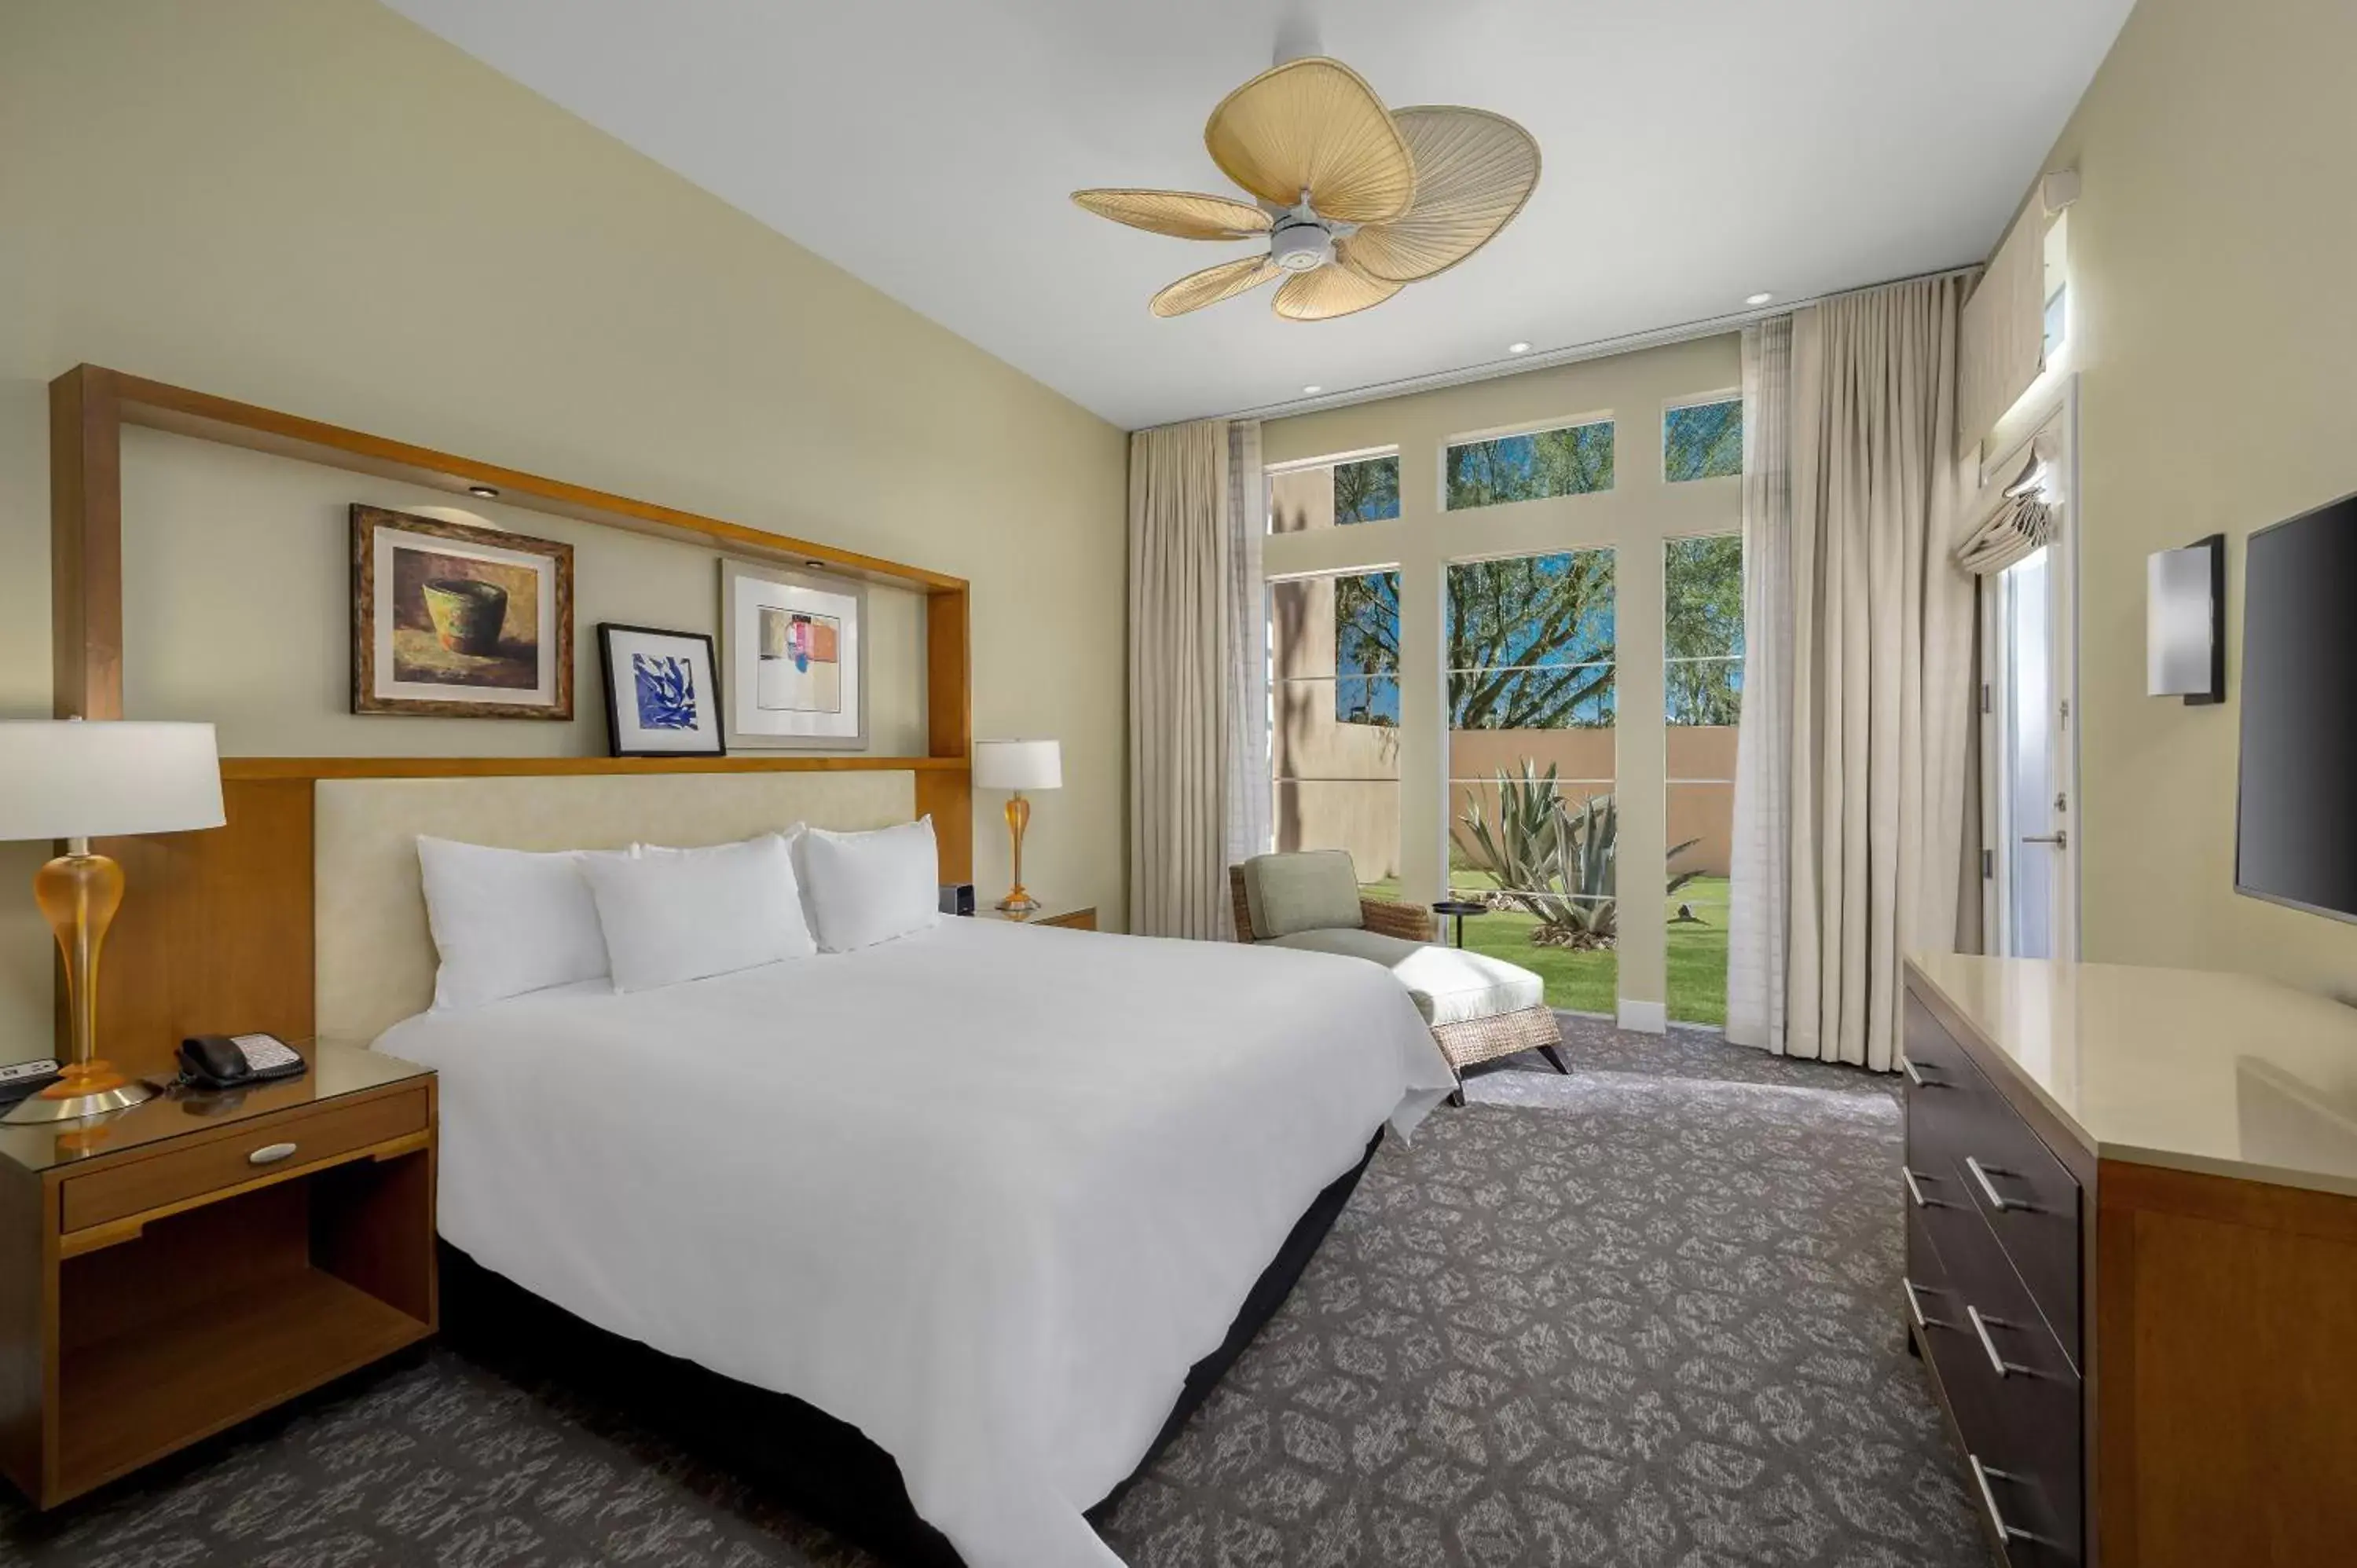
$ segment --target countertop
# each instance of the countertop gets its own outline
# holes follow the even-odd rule
[[[1909,959],[1910,983],[1961,1019],[2022,1089],[2037,1097],[2097,1158],[2159,1165],[2357,1196],[2357,1007],[2252,976],[2196,971],[1921,953]]]

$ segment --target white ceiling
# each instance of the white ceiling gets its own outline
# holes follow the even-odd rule
[[[1464,103],[1512,115],[1539,137],[1546,166],[1530,207],[1482,254],[1367,313],[1323,324],[1280,321],[1261,293],[1170,321],[1150,317],[1145,302],[1164,283],[1249,248],[1184,242],[1122,228],[1072,208],[1068,192],[1098,184],[1229,191],[1200,144],[1202,121],[1222,94],[1270,63],[1280,29],[1303,18],[1301,0],[389,0],[394,8],[917,310],[1126,428],[1252,408],[1498,360],[1514,339],[1550,350],[1733,314],[1755,290],[1794,298],[1983,259],[2123,21],[2133,0],[1330,0],[1306,7],[1323,51],[1350,62],[1392,104]]]

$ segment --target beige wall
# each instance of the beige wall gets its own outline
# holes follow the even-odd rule
[[[2238,5],[2210,0],[2141,0],[2044,167],[2079,166],[2084,188],[2070,217],[2073,360],[2081,369],[2081,714],[2083,953],[2092,960],[2247,970],[2345,994],[2357,991],[2357,928],[2243,898],[2232,892],[2244,539],[2250,531],[2357,489],[2357,314],[2348,296],[2357,224],[2351,170],[2357,149],[2357,8],[2341,0],[2277,0]],[[2229,537],[2228,703],[2207,710],[2143,695],[2145,566],[2147,554],[2222,530]]]
[[[0,714],[49,712],[46,382],[78,361],[92,362],[968,576],[975,582],[976,731],[1060,736],[1067,788],[1035,803],[1032,886],[1098,904],[1109,920],[1123,908],[1125,439],[1117,430],[368,0],[11,0],[0,16]],[[397,487],[143,436],[128,456],[129,537],[159,547],[132,572],[127,686],[135,711],[221,716],[231,746],[256,750],[592,750],[595,729],[343,717],[343,658],[332,597],[310,597],[309,576],[340,549],[344,501],[401,498]],[[685,624],[717,598],[704,553],[618,536],[581,560],[584,638],[597,615]],[[0,1060],[42,1049],[49,1036],[48,940],[22,890],[42,851],[0,847]],[[251,548],[275,542],[296,622],[283,642],[208,614],[224,564],[204,548],[212,528]],[[977,875],[987,886],[1006,875],[995,800],[978,801]],[[879,712],[878,744],[910,731],[905,695]],[[589,543],[569,525],[518,511],[496,520]],[[905,693],[914,667],[877,671]]]
[[[1615,769],[1622,802],[1619,859],[1623,865],[1662,863],[1669,842],[1663,682],[1663,545],[1670,537],[1729,532],[1740,527],[1739,480],[1724,478],[1670,485],[1662,478],[1661,416],[1671,403],[1739,386],[1739,342],[1734,336],[1717,337],[1270,422],[1263,429],[1265,459],[1275,466],[1395,446],[1400,455],[1401,518],[1334,528],[1294,506],[1265,549],[1265,570],[1274,578],[1376,569],[1402,572],[1402,669],[1432,671],[1430,681],[1404,680],[1397,747],[1400,877],[1408,895],[1437,897],[1445,879],[1448,755],[1441,730],[1440,622],[1446,565],[1449,561],[1605,546],[1615,547],[1619,714]],[[1452,513],[1441,510],[1442,450],[1452,437],[1571,423],[1609,413],[1617,423],[1614,489]],[[1620,940],[1620,992],[1633,1022],[1665,1000],[1665,938],[1659,927],[1634,921]]]

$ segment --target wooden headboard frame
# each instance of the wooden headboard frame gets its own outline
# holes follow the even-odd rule
[[[321,779],[825,770],[909,770],[915,774],[917,812],[933,815],[944,882],[972,878],[970,585],[966,580],[82,364],[50,382],[54,715],[107,719],[123,717],[122,428],[142,426],[465,495],[472,486],[492,486],[504,504],[759,558],[779,559],[925,594],[928,755],[895,757],[852,755],[734,756],[723,758],[224,757],[225,828],[211,832],[104,841],[100,846],[124,865],[130,889],[99,972],[107,1054],[139,1071],[160,1069],[185,1032],[263,1027],[294,1038],[313,1034],[313,785]]]

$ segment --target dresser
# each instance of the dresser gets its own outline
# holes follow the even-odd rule
[[[1962,1450],[1984,1523],[2013,1568],[2101,1563],[2104,1568],[2283,1568],[2357,1560],[2357,1008],[2246,976],[1941,954],[1910,960],[1904,1018],[1906,1267],[1900,1306]]]

